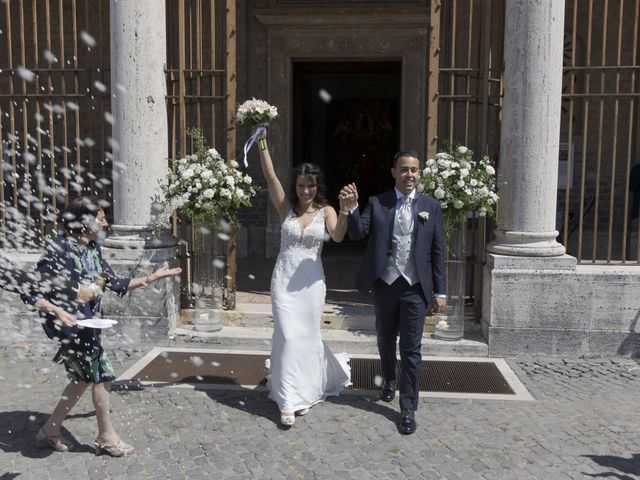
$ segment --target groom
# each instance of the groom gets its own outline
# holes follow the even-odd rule
[[[436,311],[446,308],[445,279],[445,246],[441,207],[435,199],[417,192],[416,188],[420,174],[420,164],[415,152],[401,151],[395,155],[391,173],[395,181],[395,189],[368,199],[368,204],[361,215],[357,207],[358,192],[355,184],[346,185],[340,193],[350,207],[349,212],[340,212],[349,216],[348,236],[354,241],[369,236],[365,253],[357,281],[357,289],[363,293],[373,290],[378,346],[384,379],[380,397],[382,401],[391,402],[399,385],[401,415],[398,425],[399,433],[410,434],[416,430],[415,413],[418,403],[423,323],[430,302],[434,299]],[[399,334],[401,361],[399,383],[396,374],[396,341]]]

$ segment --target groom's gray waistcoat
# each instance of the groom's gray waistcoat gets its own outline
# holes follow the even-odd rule
[[[385,282],[390,285],[401,275],[412,285],[418,282],[417,272],[415,266],[415,256],[412,248],[413,232],[416,227],[415,222],[412,222],[411,228],[407,232],[403,232],[396,215],[395,214],[393,225],[391,241],[391,253],[388,257],[387,266],[382,273],[380,277]]]

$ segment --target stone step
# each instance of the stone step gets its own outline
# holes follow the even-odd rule
[[[233,311],[209,311],[222,325],[222,329],[214,332],[202,330],[192,323],[184,323],[170,331],[171,344],[177,346],[200,345],[223,346],[223,348],[269,350],[271,346],[272,326],[273,318],[270,304],[237,304],[237,309]],[[356,354],[377,354],[377,344],[375,330],[375,319],[372,307],[344,306],[328,305],[322,315],[322,336],[334,352],[344,352]],[[488,356],[488,347],[484,338],[480,335],[478,325],[468,320],[465,332],[465,339],[457,341],[446,341],[433,338],[429,327],[425,328],[422,345],[422,355],[455,356]]]

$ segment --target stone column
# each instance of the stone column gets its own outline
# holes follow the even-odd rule
[[[176,265],[176,239],[168,234],[156,238],[150,226],[153,202],[160,197],[159,181],[164,178],[168,167],[168,125],[166,103],[166,16],[164,0],[110,0],[111,52],[111,80],[113,131],[113,197],[114,223],[111,234],[105,242],[105,254],[119,274],[132,277],[146,275],[156,265],[166,261]],[[151,319],[158,333],[166,334],[168,316],[175,318],[178,304],[174,281],[164,280],[165,285],[158,284],[132,293],[132,302],[117,301],[109,302],[104,306],[122,316]]]
[[[564,17],[564,0],[507,0],[505,15],[504,60],[504,98],[502,112],[500,160],[498,179],[500,197],[495,240],[488,247],[489,252],[505,255],[540,257],[564,255],[565,248],[555,240],[558,233],[555,229],[561,102]]]

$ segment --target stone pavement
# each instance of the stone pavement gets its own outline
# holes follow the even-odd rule
[[[289,431],[279,428],[277,409],[262,391],[202,391],[162,388],[112,393],[113,420],[120,434],[139,449],[133,456],[120,459],[94,456],[92,445],[96,432],[95,417],[88,393],[75,408],[65,426],[82,445],[75,451],[62,454],[34,448],[34,435],[52,409],[65,382],[62,368],[48,361],[54,350],[41,346],[37,349],[7,348],[0,350],[0,479],[100,479],[105,478],[170,479],[368,479],[426,478],[431,479],[543,479],[610,478],[622,480],[640,478],[640,423],[638,403],[640,398],[640,366],[632,360],[620,359],[609,360],[513,359],[508,361],[535,398],[535,402],[423,399],[417,415],[419,430],[406,438],[396,432],[397,400],[389,406],[369,397],[345,395],[316,406]],[[111,351],[114,366],[121,372],[144,354],[146,350]]]

